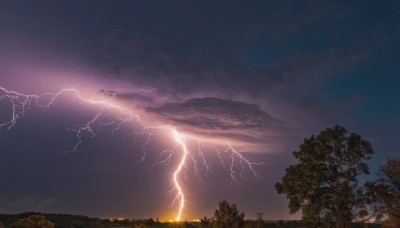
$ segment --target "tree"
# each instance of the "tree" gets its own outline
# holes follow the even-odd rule
[[[256,216],[255,225],[256,228],[260,228],[264,227],[264,222],[265,224],[263,217],[262,218],[263,214],[262,213],[256,212]]]
[[[214,222],[214,226],[212,227],[240,227],[244,224],[244,220],[245,214],[237,209],[235,204],[230,204],[228,201],[224,200],[220,202],[219,203],[219,208],[215,210],[214,215],[215,220]]]
[[[387,215],[388,219],[387,224],[392,227],[400,227],[400,158],[388,158],[386,164],[381,165],[377,173],[378,178],[376,182],[370,183],[369,188],[372,197],[373,197],[375,203],[375,208],[378,213],[378,218],[380,218],[384,215]]]
[[[212,223],[211,219],[207,218],[207,216],[204,216],[204,218],[202,218],[200,222],[201,226],[201,227],[205,228],[212,227]]]
[[[285,194],[289,202],[290,213],[295,213],[302,210],[302,221],[309,227],[349,227],[352,220],[356,218],[365,216],[367,212],[366,206],[368,202],[368,198],[363,185],[359,187],[357,177],[362,174],[369,174],[369,168],[365,161],[370,159],[373,151],[370,143],[357,134],[353,133],[348,134],[346,129],[338,125],[331,128],[327,128],[318,135],[305,138],[298,151],[293,152],[294,157],[298,160],[298,164],[289,166],[286,171],[281,183],[276,183],[275,188],[278,193]]]
[[[40,215],[31,215],[27,218],[20,219],[12,225],[12,227],[19,228],[19,227],[24,228],[53,228],[55,225],[44,216]]]

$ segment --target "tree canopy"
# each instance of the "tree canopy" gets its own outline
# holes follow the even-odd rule
[[[215,210],[214,214],[215,224],[213,227],[240,227],[244,224],[245,220],[244,221],[245,214],[237,209],[235,204],[230,204],[228,201],[224,200],[220,202],[219,203],[219,208]]]
[[[367,203],[367,195],[364,190],[364,185],[359,185],[357,177],[362,174],[369,174],[369,168],[365,161],[370,159],[373,151],[370,143],[359,135],[355,133],[348,134],[347,130],[341,126],[337,125],[332,128],[327,128],[316,136],[313,135],[309,138],[305,138],[297,151],[293,152],[294,157],[297,159],[298,163],[287,168],[284,176],[282,182],[276,183],[275,188],[278,193],[285,194],[289,202],[290,213],[295,213],[301,210],[302,214],[302,221],[310,227],[350,227],[351,221],[358,217],[364,217],[367,213],[366,205]]]

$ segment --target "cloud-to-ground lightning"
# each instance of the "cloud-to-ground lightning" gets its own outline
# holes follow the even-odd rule
[[[186,145],[184,141],[184,136],[177,131],[173,130],[174,137],[176,141],[182,148],[182,150],[183,154],[178,166],[173,175],[173,178],[174,184],[177,190],[178,191],[177,196],[179,199],[180,203],[178,213],[175,220],[179,221],[181,220],[181,216],[183,208],[184,208],[185,198],[182,187],[178,179],[179,178],[178,176],[182,170],[183,167],[186,161],[186,158],[188,154],[188,150]]]
[[[179,162],[172,175],[172,190],[176,194],[172,203],[179,202],[178,212],[174,220],[181,221],[186,201],[185,193],[186,187],[183,182],[182,175],[186,175],[186,171],[188,162],[192,161],[194,173],[200,181],[204,181],[200,171],[200,167],[204,168],[206,174],[211,170],[211,166],[207,161],[203,151],[206,139],[202,139],[182,133],[174,126],[163,125],[157,126],[148,126],[140,120],[140,116],[131,109],[125,107],[116,102],[97,99],[92,99],[84,98],[78,90],[74,89],[63,89],[55,93],[45,93],[38,95],[25,94],[10,90],[0,86],[0,102],[6,102],[10,105],[11,111],[10,117],[3,122],[0,122],[0,130],[4,129],[9,130],[15,126],[18,120],[22,118],[28,110],[34,107],[47,108],[51,107],[61,95],[72,95],[82,103],[90,105],[98,106],[100,110],[88,121],[81,127],[67,129],[74,132],[77,140],[69,152],[77,151],[83,140],[82,135],[88,134],[95,138],[96,127],[113,125],[112,134],[132,122],[141,127],[138,129],[126,134],[135,137],[146,136],[145,141],[142,146],[142,151],[143,155],[141,161],[145,159],[147,151],[147,146],[150,142],[152,136],[163,134],[169,134],[175,141],[175,145],[172,149],[168,149],[161,152],[153,166],[159,164],[163,164],[169,162],[174,154],[180,154]],[[210,149],[216,152],[220,160],[221,165],[225,166],[221,153],[229,153],[231,162],[229,169],[232,182],[240,183],[238,178],[243,178],[243,173],[246,168],[256,177],[258,176],[253,166],[264,164],[249,161],[243,155],[244,150],[236,149],[230,142],[225,142],[226,149],[222,150],[215,146]],[[197,154],[190,152],[187,143],[187,139],[197,140],[198,144],[198,150]],[[120,115],[116,118],[105,120],[106,113],[115,111]],[[236,165],[239,165],[239,171],[236,171]],[[138,91],[147,91],[139,89]]]

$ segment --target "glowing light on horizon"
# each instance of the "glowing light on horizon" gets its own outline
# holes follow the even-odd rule
[[[179,201],[179,207],[175,221],[181,221],[182,215],[186,200],[185,198],[184,183],[180,180],[180,176],[187,164],[189,157],[193,164],[193,170],[198,179],[205,182],[202,177],[199,171],[199,166],[205,167],[206,174],[210,171],[210,166],[207,162],[202,148],[205,140],[186,135],[176,129],[176,127],[160,125],[161,126],[146,126],[133,111],[118,104],[108,101],[84,98],[77,89],[63,89],[56,93],[45,93],[38,95],[29,95],[6,89],[0,86],[0,102],[7,99],[11,105],[12,110],[10,119],[0,124],[0,130],[5,129],[9,130],[14,127],[18,120],[24,116],[26,111],[33,107],[49,108],[62,94],[73,94],[80,102],[88,104],[101,106],[101,110],[83,126],[79,128],[67,129],[75,133],[77,141],[69,152],[77,151],[79,146],[83,142],[82,135],[86,133],[95,138],[95,126],[115,126],[111,133],[113,133],[119,130],[125,125],[134,121],[139,124],[143,128],[127,134],[135,137],[142,136],[146,136],[146,139],[142,146],[142,151],[143,155],[140,161],[144,161],[147,153],[147,146],[150,142],[152,136],[168,133],[172,135],[176,145],[173,149],[161,151],[160,155],[153,165],[162,164],[170,161],[173,154],[180,148],[181,154],[180,160],[172,176],[173,188],[176,192],[173,202]],[[229,142],[225,142],[226,149],[222,151],[215,149],[220,160],[221,165],[225,167],[223,159],[220,154],[223,152],[230,153],[231,161],[230,168],[231,184],[239,182],[238,177],[243,178],[243,173],[246,167],[255,177],[259,177],[254,169],[254,166],[264,164],[263,162],[258,163],[250,162],[241,154],[246,151],[236,149]],[[194,154],[190,153],[186,144],[188,137],[198,141],[198,156],[200,160],[196,159]],[[108,110],[115,110],[124,117],[104,122],[103,118]],[[235,171],[235,162],[240,164],[240,172]],[[139,89],[138,91],[148,92],[149,91]]]

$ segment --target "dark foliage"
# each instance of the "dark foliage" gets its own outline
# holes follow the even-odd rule
[[[61,214],[44,214],[29,212],[31,213],[26,213],[11,215],[0,214],[0,228],[7,227],[12,227],[12,224],[21,219],[26,219],[32,216],[40,216],[44,219],[53,223],[55,228],[64,228],[93,227],[106,228],[110,227],[115,228],[125,228],[129,227],[136,228],[194,228],[213,227],[217,227],[214,219],[214,221],[205,217],[201,222],[158,222],[157,220],[149,219],[132,220],[128,219],[122,220],[114,220],[94,218],[90,218],[85,216]],[[263,226],[259,226],[260,222],[257,218],[256,220],[247,220],[239,227],[248,228],[257,228],[261,227],[266,228],[301,228],[306,227],[297,221],[263,221]],[[378,228],[382,226],[379,224],[375,224],[353,223],[351,227],[360,228]],[[34,226],[36,227],[45,228],[40,226]]]
[[[220,202],[219,203],[219,208],[215,210],[214,215],[214,219],[215,219],[213,228],[214,227],[242,227],[245,221],[244,219],[245,215],[243,212],[241,212],[237,209],[235,204],[230,204],[228,201],[224,200]]]
[[[389,227],[400,227],[400,159],[389,158],[385,164],[381,165],[377,173],[378,178],[376,182],[372,183],[369,183],[369,188],[370,194],[373,199],[374,205],[377,213],[377,217],[380,218],[386,215],[388,219],[385,224]]]
[[[342,228],[349,227],[354,219],[362,217],[367,214],[368,195],[365,194],[364,187],[359,185],[357,177],[362,174],[369,174],[369,168],[365,161],[370,159],[373,152],[371,144],[360,136],[354,133],[348,134],[347,130],[339,125],[322,131],[319,135],[304,139],[304,143],[300,145],[298,151],[293,152],[294,157],[298,160],[298,164],[289,166],[286,170],[286,173],[281,182],[275,185],[277,192],[285,194],[289,201],[289,205],[290,213],[295,213],[301,210],[302,214],[302,223],[309,227],[338,227]]]

